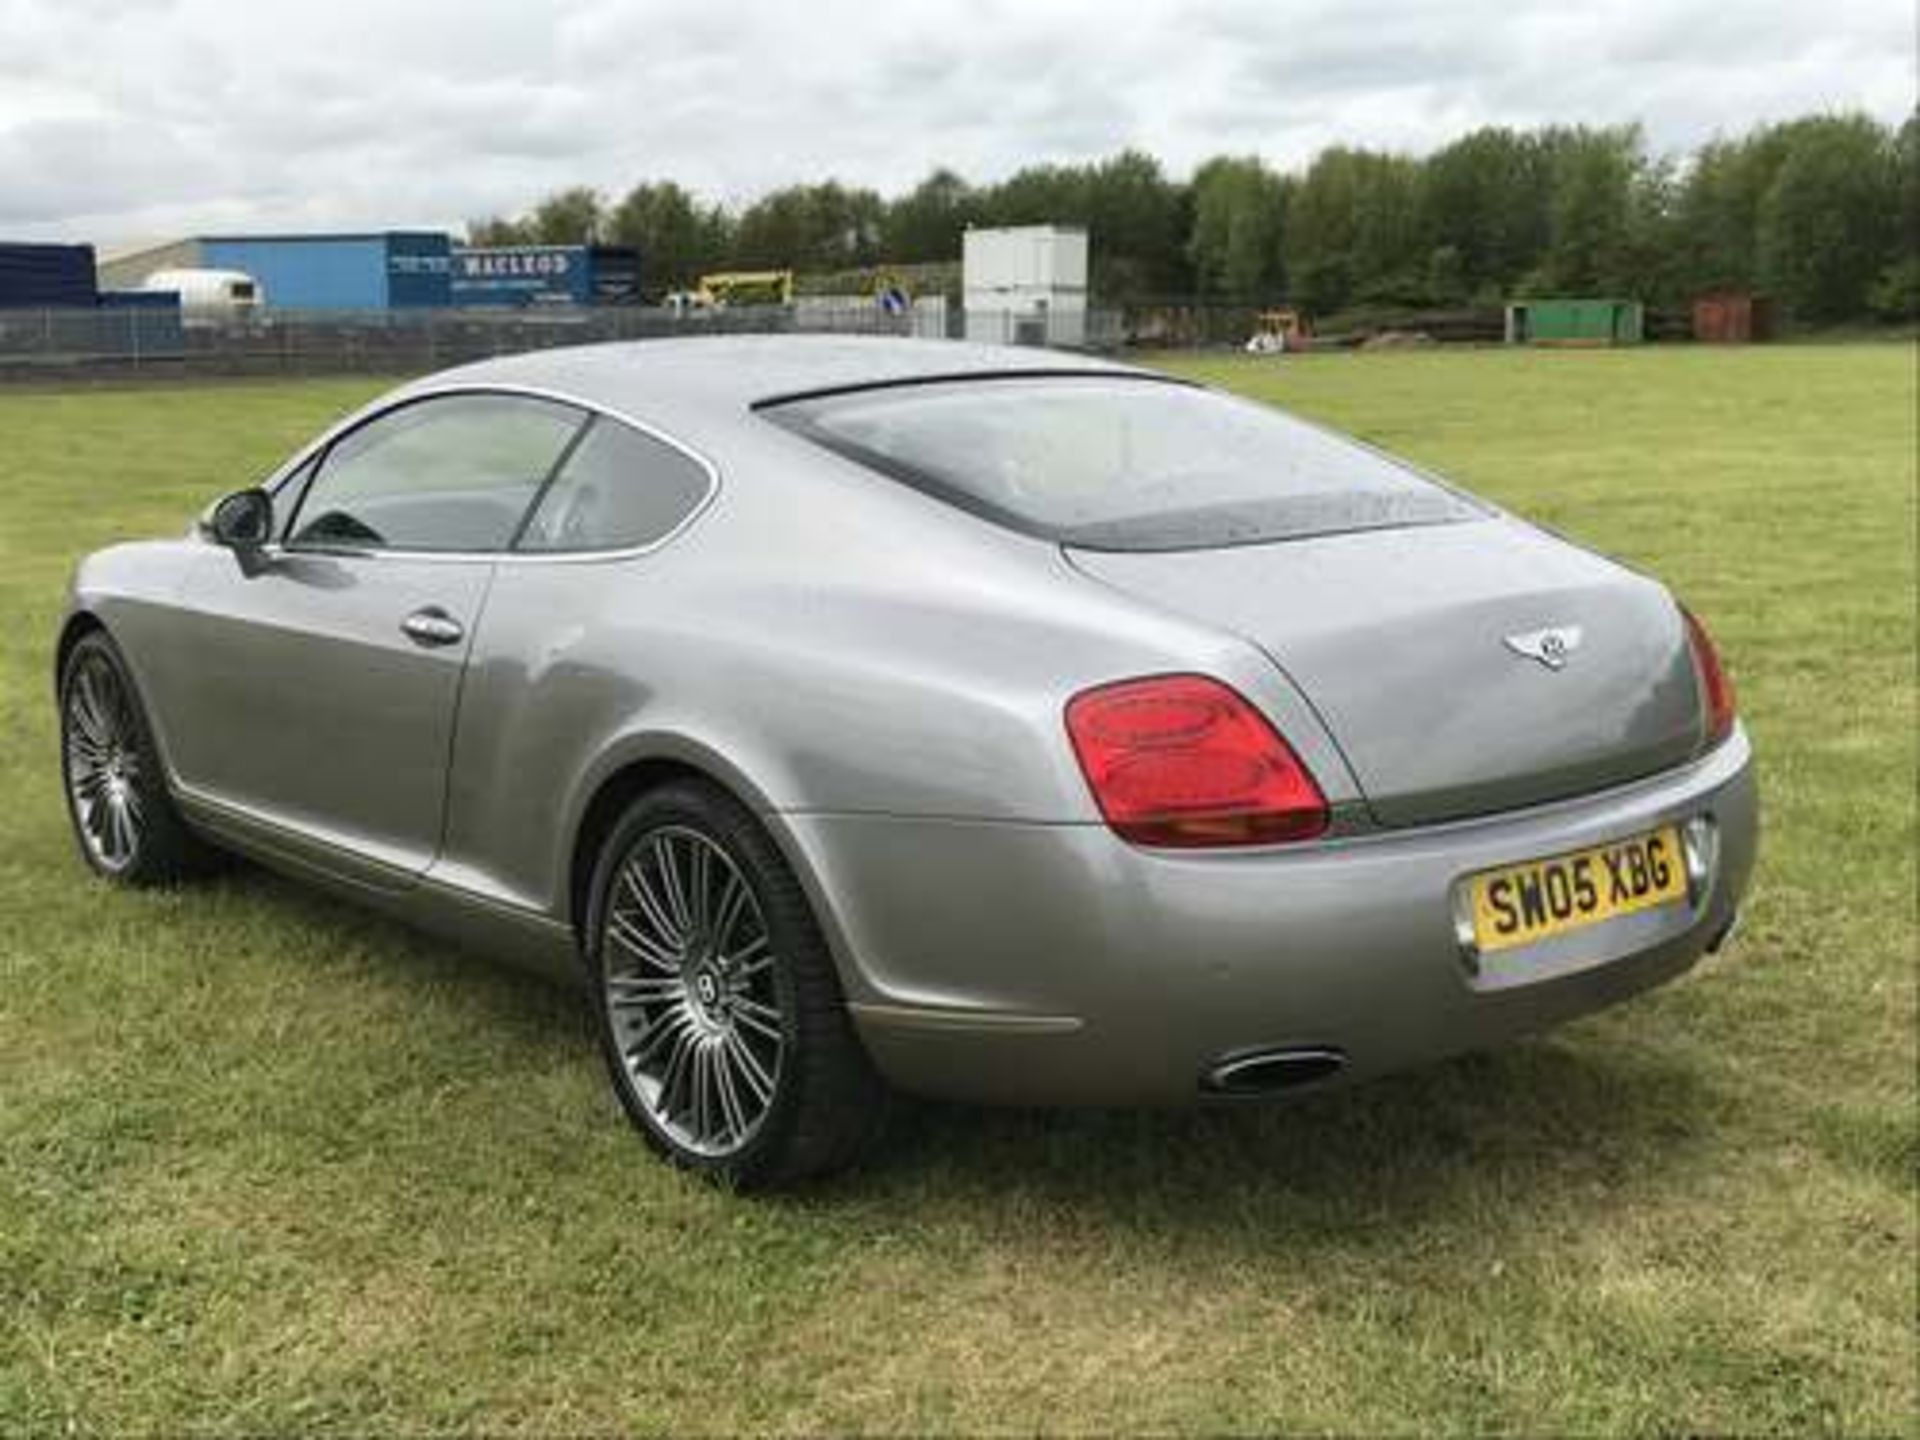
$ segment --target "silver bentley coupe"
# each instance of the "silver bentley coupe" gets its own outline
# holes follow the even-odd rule
[[[1676,976],[1732,930],[1756,852],[1756,785],[1729,683],[1703,627],[1658,583],[1342,436],[1190,382],[1090,358],[938,342],[764,336],[614,344],[500,358],[406,384],[321,434],[257,486],[227,494],[182,537],[109,547],[79,565],[56,648],[64,791],[85,862],[114,882],[175,883],[231,850],[585,987],[617,1095],[643,1136],[672,1162],[739,1184],[777,1184],[848,1163],[872,1137],[892,1091],[985,1103],[1130,1105],[1243,1102],[1383,1073],[1563,1022]]]

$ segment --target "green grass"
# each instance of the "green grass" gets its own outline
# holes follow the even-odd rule
[[[116,538],[177,530],[208,496],[244,482],[371,387],[359,382],[0,392],[0,1430],[934,1430],[1915,1432],[1915,351],[1865,346],[1579,354],[1414,354],[1186,363],[1184,368],[1351,429],[1663,576],[1711,622],[1730,660],[1762,762],[1768,834],[1740,941],[1679,984],[1537,1042],[1280,1110],[1219,1116],[920,1111],[873,1168],[793,1200],[718,1194],[653,1164],[616,1114],[575,1001],[259,873],[184,894],[119,894],[89,879],[72,854],[57,796],[48,655],[66,571],[77,554]]]

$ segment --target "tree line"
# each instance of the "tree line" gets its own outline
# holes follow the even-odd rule
[[[1578,294],[1635,297],[1657,306],[1682,306],[1701,293],[1728,289],[1766,294],[1800,323],[1920,319],[1920,112],[1896,130],[1860,114],[1818,115],[1762,126],[1680,156],[1651,154],[1639,126],[1476,129],[1422,158],[1352,147],[1327,148],[1300,172],[1280,171],[1258,156],[1217,156],[1176,180],[1150,155],[1132,149],[1092,163],[1031,165],[996,183],[978,185],[943,167],[895,198],[832,180],[777,189],[736,210],[704,200],[673,180],[645,181],[614,201],[581,185],[553,192],[523,216],[474,220],[468,234],[474,244],[618,242],[638,247],[650,292],[687,287],[706,270],[778,268],[815,272],[957,260],[965,227],[1044,223],[1086,225],[1092,240],[1092,289],[1104,304],[1186,299],[1242,304],[1292,303],[1321,316],[1367,308],[1494,306],[1515,295]]]

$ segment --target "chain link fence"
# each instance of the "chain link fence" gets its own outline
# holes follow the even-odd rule
[[[826,296],[800,304],[677,310],[661,307],[345,312],[275,311],[266,317],[237,323],[198,323],[171,309],[0,310],[0,378],[44,378],[56,374],[412,374],[502,355],[590,343],[715,334],[821,333],[960,337],[968,331],[967,318],[951,307],[920,305],[896,314],[858,297],[842,302]],[[1090,349],[1117,349],[1125,338],[1120,311],[1090,311],[1070,332],[1061,324],[1009,328],[1008,342]]]

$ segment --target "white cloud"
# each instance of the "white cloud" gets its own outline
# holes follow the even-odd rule
[[[941,162],[985,180],[1038,160],[1081,160],[1138,144],[1180,173],[1213,152],[1259,152],[1292,166],[1332,141],[1425,150],[1476,124],[1640,120],[1663,150],[1812,109],[1861,108],[1895,121],[1914,103],[1914,13],[1910,0],[1721,0],[1622,0],[1574,7],[1528,0],[1464,0],[1442,7],[1411,0],[791,0],[557,0],[0,0],[0,235],[106,240],[232,228],[455,226],[474,214],[518,210],[558,185],[585,181],[614,193],[641,179],[669,176],[736,203],[776,184],[828,177],[898,191]]]

